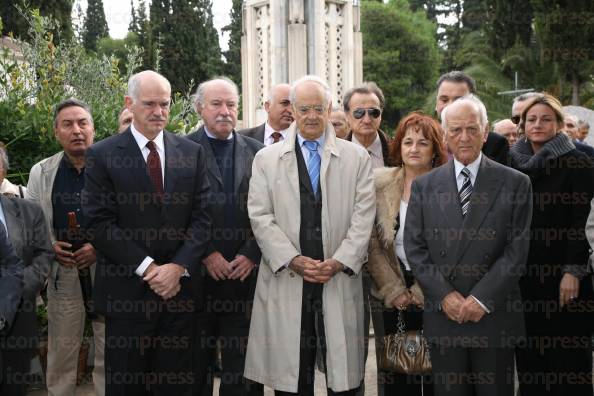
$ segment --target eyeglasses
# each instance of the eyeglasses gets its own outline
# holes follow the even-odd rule
[[[521,116],[519,115],[515,115],[511,117],[511,120],[514,124],[518,125],[519,124],[521,120]]]
[[[309,113],[312,109],[319,115],[323,114],[325,110],[325,107],[321,105],[304,105],[300,106],[296,106],[298,111],[301,115],[305,115]]]
[[[356,119],[360,119],[364,117],[366,113],[367,113],[369,117],[376,119],[376,118],[380,117],[381,113],[381,110],[377,108],[358,108],[354,110],[353,111],[353,117]]]

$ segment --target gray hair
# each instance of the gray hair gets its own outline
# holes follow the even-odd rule
[[[313,82],[318,84],[323,89],[325,96],[325,107],[331,102],[332,98],[332,94],[330,88],[326,82],[318,76],[312,75],[307,75],[298,79],[292,83],[289,94],[289,100],[294,106],[295,102],[296,88],[300,85],[306,82]]]
[[[7,151],[4,145],[2,145],[4,144],[0,145],[0,163],[2,167],[2,170],[6,173],[9,168],[9,161],[7,153]]]
[[[518,102],[523,102],[536,97],[542,96],[542,93],[536,92],[527,92],[529,93],[525,93],[518,96],[513,99],[513,104],[520,103]]]
[[[590,123],[585,120],[579,119],[578,121],[578,125],[580,129],[583,128],[590,129]]]
[[[491,126],[493,131],[496,132],[499,126],[500,125],[506,122],[509,123],[513,124],[515,127],[515,125],[511,119],[499,119],[495,121],[491,124]]]
[[[137,101],[140,88],[142,78],[141,77],[147,74],[154,74],[161,78],[168,86],[171,92],[171,86],[168,80],[162,75],[154,71],[150,70],[146,70],[135,74],[131,75],[128,81],[127,91],[127,95],[132,98],[133,101]]]
[[[452,105],[462,103],[462,102],[467,103],[471,105],[475,108],[479,115],[479,120],[482,128],[485,128],[488,124],[488,120],[486,108],[482,101],[479,98],[479,97],[473,94],[469,94],[459,98],[444,108],[441,115],[441,125],[444,130],[446,130],[447,124],[447,118],[448,110]]]
[[[276,90],[276,88],[282,85],[289,85],[290,88],[290,85],[286,83],[280,83],[275,85],[269,90],[267,101],[270,103],[273,103],[274,101],[275,96],[274,94]]]
[[[57,104],[54,108],[54,112],[53,116],[54,120],[54,128],[57,128],[58,114],[64,109],[70,107],[79,107],[83,109],[88,113],[89,117],[89,121],[93,124],[93,119],[90,107],[86,103],[75,98],[69,98]]]
[[[213,78],[203,82],[199,84],[193,96],[194,107],[197,108],[198,105],[204,105],[204,98],[206,90],[213,82],[222,81],[230,85],[233,89],[236,95],[237,100],[239,103],[239,90],[237,84],[229,78],[225,76],[217,76]]]
[[[360,85],[354,87],[350,89],[344,94],[343,99],[343,103],[344,111],[348,113],[350,109],[350,100],[354,94],[362,94],[367,95],[374,94],[378,99],[380,105],[380,109],[384,110],[385,100],[384,94],[374,81],[370,81],[368,82],[364,82]]]

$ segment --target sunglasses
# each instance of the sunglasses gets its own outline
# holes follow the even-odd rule
[[[514,115],[516,116],[512,116],[511,119],[512,122],[517,125],[519,124],[521,120],[521,116],[519,115]]]
[[[376,119],[376,118],[380,117],[381,113],[381,110],[377,108],[369,108],[365,109],[363,108],[359,108],[354,110],[352,114],[355,119],[360,119],[364,117],[366,113],[367,113],[369,117]]]

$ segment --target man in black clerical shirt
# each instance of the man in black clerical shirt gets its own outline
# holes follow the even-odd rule
[[[227,78],[222,77],[204,82],[198,86],[195,96],[195,107],[205,124],[187,137],[203,146],[206,156],[209,180],[211,189],[208,200],[208,209],[212,220],[211,239],[202,261],[205,271],[205,310],[197,313],[197,335],[208,350],[206,354],[195,356],[198,376],[205,369],[213,367],[216,343],[220,340],[222,368],[220,395],[263,395],[262,385],[247,382],[243,377],[245,355],[256,276],[255,265],[260,261],[260,251],[253,235],[247,210],[247,196],[254,154],[264,146],[258,141],[235,132],[239,99],[237,85]],[[208,381],[208,387],[212,387],[212,381]],[[210,388],[207,393],[212,394]]]

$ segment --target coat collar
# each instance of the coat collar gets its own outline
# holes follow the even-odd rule
[[[340,149],[337,145],[337,139],[333,130],[331,123],[327,122],[326,126],[324,134],[325,134],[324,153],[322,160],[323,161],[325,156],[327,158],[331,155],[340,156]],[[287,153],[295,152],[295,144],[296,140],[297,132],[296,122],[293,122],[287,130],[286,138],[281,144],[283,145],[279,155],[282,159]]]
[[[399,167],[397,168],[378,168],[374,170],[374,179],[376,191],[377,204],[376,215],[376,229],[379,239],[386,250],[392,249],[396,233],[395,229],[400,206],[400,202],[402,197],[404,184],[404,169]]]

